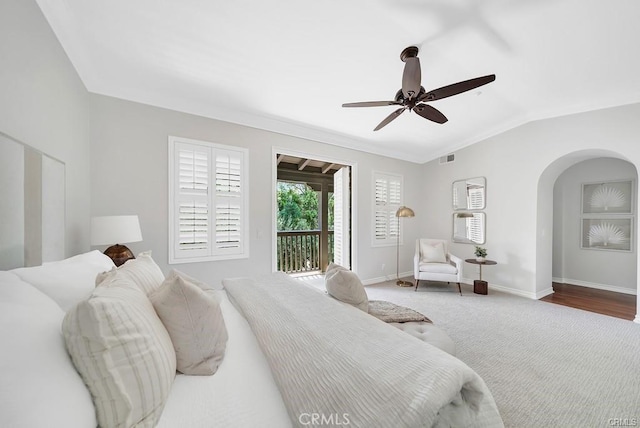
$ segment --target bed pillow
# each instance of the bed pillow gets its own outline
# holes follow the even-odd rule
[[[40,266],[15,269],[11,271],[17,275],[24,281],[34,286],[54,300],[62,309],[66,311],[82,300],[87,298],[93,290],[96,276],[99,272],[107,271],[114,267],[113,260],[99,251],[95,250],[59,261],[45,263]]]
[[[217,295],[203,291],[203,283],[194,283],[191,278],[173,269],[170,274],[157,291],[150,295],[150,299],[160,319],[169,333],[175,350],[177,363],[177,370],[188,375],[214,375],[223,359],[228,338],[227,331],[220,307],[220,300]]]
[[[83,428],[97,426],[95,411],[90,394],[76,370],[66,350],[60,328],[64,313],[57,303],[36,288],[24,282],[10,272],[0,272],[0,341],[2,348],[0,362],[0,372],[2,376],[0,383],[0,427],[50,427]]]
[[[444,245],[442,242],[438,242],[432,245],[425,243],[421,243],[422,262],[427,263],[445,263],[447,262],[445,253],[444,249]]]
[[[159,288],[165,278],[161,270],[151,256],[151,251],[139,253],[136,259],[131,259],[127,261],[122,265],[109,271],[99,274],[95,279],[95,286],[103,285],[104,281],[109,278],[113,279],[118,274],[130,279],[141,291],[148,295]]]
[[[175,353],[169,336],[146,295],[132,284],[130,280],[121,276],[106,279],[102,286],[97,287],[88,299],[81,302],[67,313],[62,324],[62,328],[67,348],[74,364],[92,395],[99,425],[103,427],[128,426],[155,426],[162,412],[174,378],[176,369]]]
[[[340,269],[336,268],[325,274],[325,285],[329,295],[336,299],[354,306],[368,313],[368,298],[366,292],[362,283],[355,273],[344,268]]]

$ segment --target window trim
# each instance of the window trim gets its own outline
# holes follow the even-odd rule
[[[170,135],[168,141],[168,264],[175,264],[202,262],[249,258],[249,152],[247,148],[221,144],[209,141],[198,140]],[[176,185],[176,143],[205,147],[211,154],[208,163],[212,166],[209,170],[208,182],[210,190],[207,197],[211,215],[208,247],[205,255],[188,257],[180,257],[176,245],[176,204],[180,198]],[[242,211],[240,221],[241,228],[240,249],[235,254],[227,251],[220,253],[215,253],[215,207],[214,203],[216,198],[215,185],[215,151],[236,152],[242,157],[240,174],[241,186],[240,202]]]

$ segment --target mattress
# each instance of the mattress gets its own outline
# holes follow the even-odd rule
[[[188,427],[193,428],[228,427],[288,427],[292,425],[268,364],[247,322],[230,302],[225,291],[220,290],[222,311],[229,337],[223,362],[214,376],[190,376],[178,374],[175,379],[158,427],[163,428]]]

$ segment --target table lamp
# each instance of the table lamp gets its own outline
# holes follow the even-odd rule
[[[103,253],[110,257],[116,266],[120,266],[129,259],[134,259],[135,257],[129,248],[122,244],[142,241],[141,231],[137,215],[123,215],[119,216],[100,216],[91,218],[91,245],[110,245]]]

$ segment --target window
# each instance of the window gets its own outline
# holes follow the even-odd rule
[[[169,263],[179,263],[217,260],[248,257],[248,194],[247,190],[248,176],[248,151],[241,148],[169,136]]]
[[[386,173],[374,172],[373,188],[374,192],[373,199],[374,203],[373,210],[373,246],[395,245],[398,238],[398,234],[402,235],[399,229],[398,218],[394,215],[402,203],[402,176]]]

